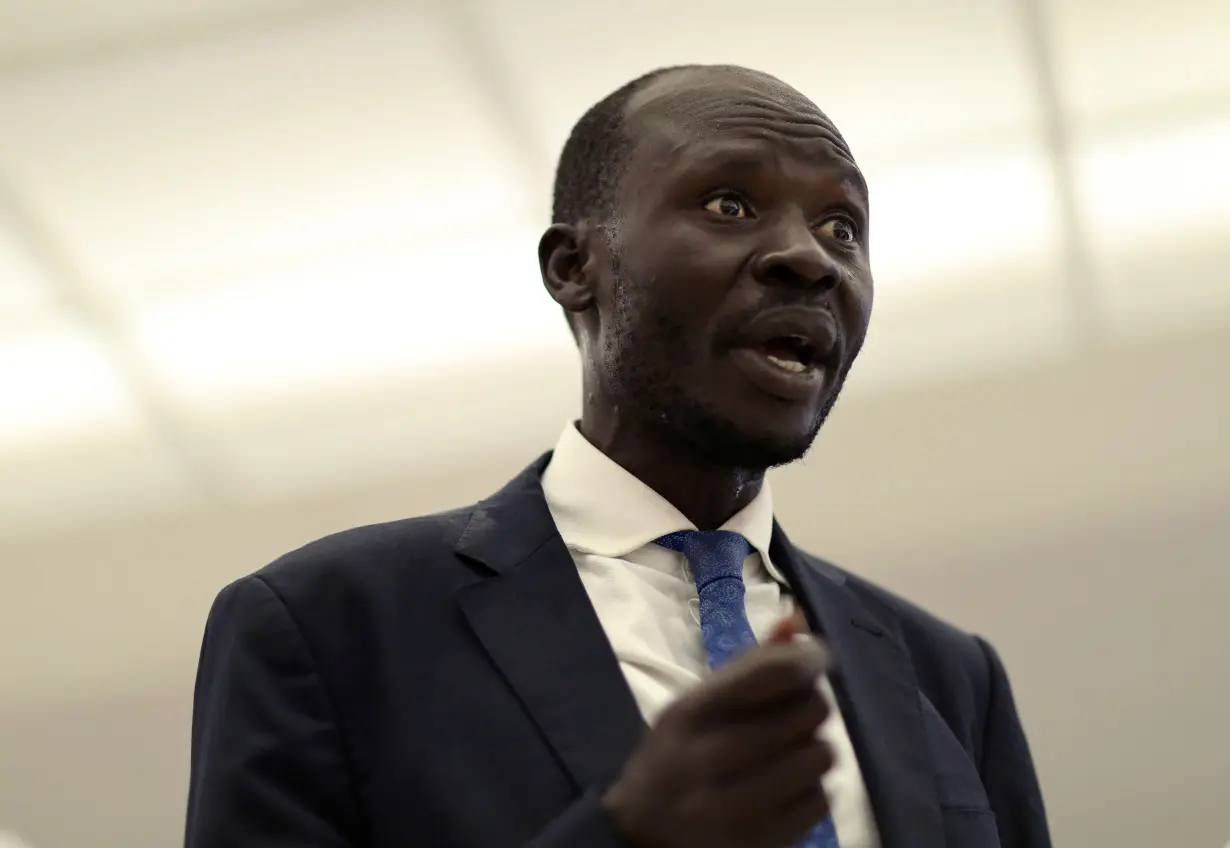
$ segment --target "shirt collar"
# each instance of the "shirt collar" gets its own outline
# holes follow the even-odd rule
[[[660,495],[604,454],[581,435],[575,424],[568,423],[558,441],[549,464],[542,477],[543,492],[559,533],[570,549],[607,557],[622,557],[671,532],[698,529],[681,513]],[[771,576],[780,582],[783,576],[772,566],[768,553],[773,530],[773,510],[771,490],[767,479],[757,496],[720,528],[742,534],[759,554]]]

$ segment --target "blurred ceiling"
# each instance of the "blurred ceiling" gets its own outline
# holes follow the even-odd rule
[[[550,0],[0,0],[0,480],[0,535],[19,536],[101,517],[211,503],[240,503],[456,461],[457,456],[415,453],[406,433],[449,427],[448,406],[511,423],[524,400],[491,400],[492,360],[532,368],[570,360],[564,324],[538,284],[533,243],[546,220],[553,159],[574,119],[606,92],[652,67],[687,62],[737,62],[773,72],[816,99],[848,136],[872,184],[878,312],[854,393],[870,394],[1230,321],[1225,247],[1230,237],[1230,4],[1174,0],[1163,11],[1142,0],[867,0],[859,3],[762,1],[754,9],[732,0],[571,4]],[[350,461],[355,444],[380,461]]]

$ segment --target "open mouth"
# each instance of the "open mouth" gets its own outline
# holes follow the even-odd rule
[[[779,399],[797,403],[813,403],[833,381],[825,375],[835,375],[840,355],[840,331],[834,316],[826,310],[800,307],[788,307],[763,311],[746,325],[733,351],[733,360],[752,384],[765,393]]]
[[[768,340],[755,346],[754,350],[774,366],[790,373],[802,374],[814,369],[820,354],[815,345],[802,336],[784,336]]]

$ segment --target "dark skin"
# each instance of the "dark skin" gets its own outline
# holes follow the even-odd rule
[[[771,76],[726,66],[674,72],[653,82],[628,104],[625,129],[633,145],[610,216],[550,227],[540,242],[540,261],[547,290],[572,316],[583,363],[584,402],[580,430],[596,447],[667,499],[701,530],[719,527],[758,494],[767,468],[795,460],[808,451],[865,339],[874,292],[867,254],[868,204],[865,183],[838,131],[810,101]],[[633,848],[781,848],[797,844],[830,811],[820,780],[833,764],[833,753],[816,733],[831,709],[815,686],[828,657],[818,640],[793,638],[807,627],[797,618],[782,622],[769,640],[743,654],[671,705],[644,738],[602,801],[618,834]],[[799,365],[785,373],[767,354],[787,356],[774,333],[807,343],[789,348]]]
[[[868,203],[864,181],[838,131],[811,102],[773,77],[742,69],[710,68],[672,73],[651,83],[627,106],[626,133],[635,142],[621,179],[613,215],[550,228],[540,242],[540,259],[547,290],[573,318],[583,362],[584,404],[579,429],[593,444],[672,503],[700,529],[716,529],[757,495],[767,468],[799,459],[809,448],[865,338],[874,293],[868,259]],[[776,306],[822,315],[837,338],[833,355],[810,392],[785,398],[748,378],[736,353],[743,333]]]

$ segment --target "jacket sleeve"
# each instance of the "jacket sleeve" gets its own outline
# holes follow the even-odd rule
[[[979,643],[986,658],[989,675],[989,696],[983,736],[981,772],[990,803],[997,820],[1002,848],[1052,848],[1042,795],[1029,747],[1015,704],[1009,681],[1003,664],[993,647],[980,638]]]
[[[284,603],[263,580],[254,575],[232,584],[220,593],[209,614],[199,663],[194,700],[189,791],[185,848],[284,848],[340,848],[361,845],[360,821],[348,764],[332,703],[302,638]]]
[[[197,675],[192,726],[191,760],[185,848],[366,848],[373,844],[358,802],[347,750],[332,701],[294,619],[275,591],[257,575],[233,583],[219,594],[208,616]],[[591,791],[562,812],[525,848],[624,848],[601,805],[599,795]]]

